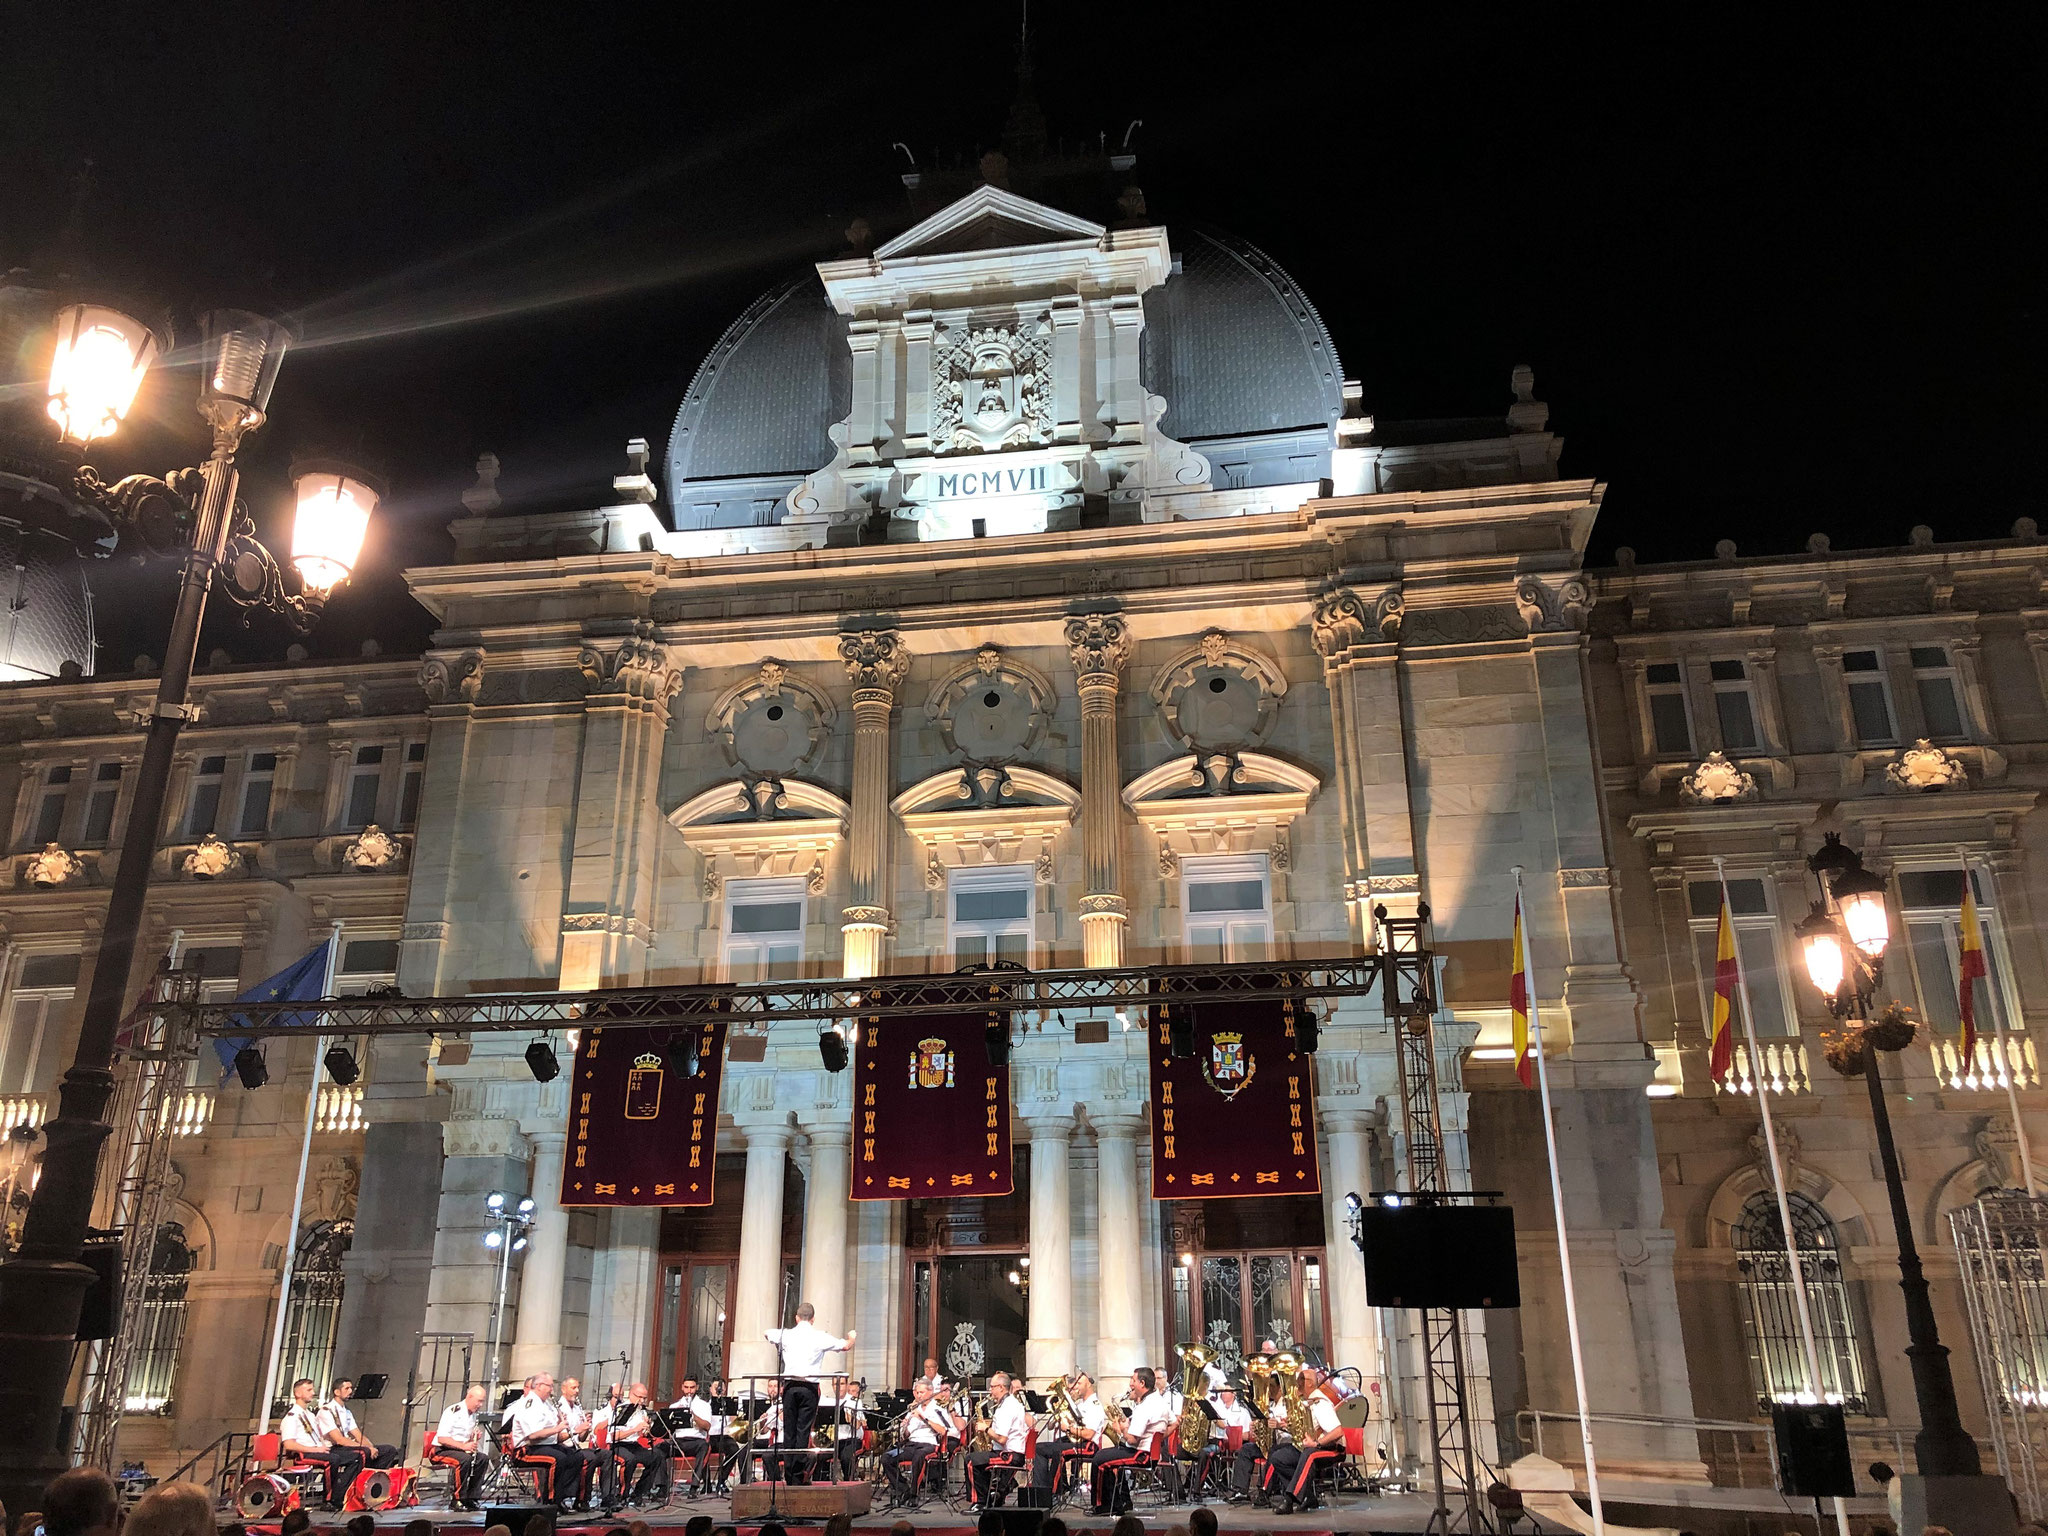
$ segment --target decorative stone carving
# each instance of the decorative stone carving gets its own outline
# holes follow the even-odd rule
[[[1533,576],[1525,576],[1518,581],[1515,591],[1515,604],[1528,633],[1577,631],[1583,628],[1592,600],[1590,588],[1582,578],[1572,575],[1552,585]]]
[[[810,895],[824,895],[827,887],[827,873],[821,857],[813,863],[807,877],[806,888]]]
[[[402,861],[405,851],[401,840],[373,823],[365,827],[357,837],[342,848],[340,857],[343,868],[360,872],[376,872],[390,867]]]
[[[1911,746],[1904,748],[1886,768],[1886,787],[1893,792],[1934,792],[1949,788],[1967,788],[1968,780],[1963,763],[1953,754],[1934,744],[1927,738],[1920,738]]]
[[[360,1182],[360,1173],[353,1159],[346,1157],[333,1157],[325,1161],[314,1178],[315,1190],[314,1210],[318,1220],[331,1221],[352,1218],[356,1211]]]
[[[244,860],[240,852],[232,845],[210,833],[183,858],[181,868],[188,877],[200,880],[212,880],[238,872],[243,868]]]
[[[1230,639],[1223,631],[1214,628],[1167,663],[1156,676],[1150,691],[1171,734],[1197,754],[1234,753],[1263,743],[1278,704],[1288,688],[1283,673],[1270,659]]]
[[[1051,682],[1033,668],[1007,658],[993,645],[983,645],[972,662],[957,667],[935,688],[925,707],[926,718],[939,727],[949,750],[959,754],[971,765],[1015,762],[1039,743],[1050,719],[1054,701]]]
[[[82,876],[84,867],[80,860],[56,842],[49,842],[42,851],[29,857],[22,871],[29,883],[39,888],[53,888],[66,884]]]
[[[789,801],[782,779],[775,777],[763,776],[749,781],[743,780],[742,805],[758,820],[773,820],[779,812],[788,809]]]
[[[587,635],[578,657],[578,665],[585,678],[588,691],[595,694],[616,695],[647,704],[662,705],[682,688],[682,665],[656,637],[655,626],[645,621],[634,621],[624,635]]]
[[[421,664],[418,682],[429,704],[474,704],[480,692],[484,658],[482,651],[471,650],[458,653],[429,655]]]
[[[1244,773],[1237,755],[1233,753],[1215,753],[1200,759],[1198,771],[1202,785],[1210,795],[1225,795],[1230,793],[1233,786],[1244,781]]]
[[[941,862],[935,846],[928,851],[924,874],[925,888],[936,891],[944,888],[947,882],[945,868]]]
[[[1158,862],[1159,873],[1164,878],[1172,878],[1179,873],[1179,863],[1177,855],[1169,844],[1162,840],[1159,851]]]
[[[1716,749],[1680,781],[1680,801],[1686,804],[1720,804],[1754,800],[1758,792],[1754,777]]]
[[[722,894],[723,876],[714,868],[707,867],[704,874],[701,888],[703,899],[708,902],[717,901]]]
[[[1270,854],[1270,867],[1278,871],[1288,870],[1291,866],[1291,845],[1288,832],[1284,826],[1276,830]]]
[[[1803,1153],[1803,1146],[1796,1128],[1786,1121],[1774,1126],[1780,1158],[1787,1176],[1796,1184],[1796,1175]],[[1747,1144],[1751,1160],[1767,1189],[1774,1186],[1775,1176],[1770,1164],[1768,1143],[1759,1120],[1757,1129],[1750,1134]]]
[[[1068,618],[1065,629],[1065,637],[1074,669],[1083,678],[1119,675],[1129,657],[1133,644],[1127,623],[1118,614],[1091,614]]]
[[[831,731],[837,714],[827,695],[789,671],[785,665],[771,658],[763,661],[756,675],[727,690],[715,701],[706,718],[706,729],[719,740],[727,758],[748,778],[766,776],[779,779],[803,772],[814,760]]]
[[[891,630],[865,630],[845,633],[840,636],[839,651],[857,700],[865,693],[893,700],[894,693],[908,674],[912,657],[899,634]]]
[[[1405,605],[1401,588],[1397,585],[1385,589],[1369,602],[1353,589],[1339,588],[1319,598],[1311,620],[1312,642],[1326,661],[1374,636],[1388,643],[1399,641]]]
[[[1053,856],[1049,848],[1042,849],[1034,863],[1034,875],[1037,883],[1049,885],[1055,881],[1055,869]]]
[[[932,366],[930,436],[934,452],[982,452],[1016,445],[1051,442],[1053,433],[1051,358],[1052,330],[1049,316],[1043,314],[1024,324],[935,329],[931,346]]]

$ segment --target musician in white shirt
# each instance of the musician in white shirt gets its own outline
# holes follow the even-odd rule
[[[825,1355],[850,1350],[857,1335],[851,1329],[844,1338],[835,1338],[814,1326],[815,1306],[806,1300],[796,1308],[797,1323],[793,1328],[764,1330],[765,1339],[780,1346],[783,1382],[782,1445],[786,1448],[808,1449],[817,1414],[820,1381],[825,1378]],[[790,1458],[791,1482],[809,1482],[808,1458]]]
[[[363,1455],[359,1448],[333,1443],[323,1423],[324,1413],[315,1404],[315,1382],[310,1378],[299,1378],[292,1384],[292,1404],[280,1422],[281,1446],[289,1459],[324,1465],[324,1498],[329,1507],[337,1507],[363,1466]]]
[[[923,1370],[920,1379],[926,1383],[935,1396],[944,1379],[940,1372],[939,1363],[936,1358],[927,1357],[923,1363]]]
[[[1116,1513],[1112,1503],[1129,1508],[1128,1486],[1124,1471],[1143,1460],[1157,1456],[1172,1422],[1156,1392],[1156,1378],[1152,1368],[1140,1366],[1131,1374],[1129,1392],[1133,1405],[1119,1444],[1103,1446],[1092,1458],[1092,1513],[1104,1517]]]
[[[526,1379],[524,1394],[512,1405],[506,1420],[507,1440],[514,1460],[551,1464],[548,1494],[559,1511],[569,1512],[585,1466],[582,1452],[567,1444],[567,1423],[553,1399],[555,1380],[545,1372]]]
[[[1344,1431],[1336,1417],[1336,1408],[1329,1395],[1319,1390],[1324,1374],[1313,1366],[1302,1370],[1302,1395],[1311,1413],[1314,1436],[1307,1444],[1276,1443],[1270,1455],[1263,1486],[1272,1497],[1272,1508],[1282,1515],[1322,1507],[1313,1494],[1313,1470],[1320,1464],[1341,1459],[1345,1452]],[[1285,1406],[1275,1405],[1275,1418],[1285,1421]]]
[[[853,1482],[857,1458],[864,1442],[865,1418],[859,1394],[847,1377],[842,1375],[833,1380],[829,1397],[820,1399],[820,1412],[831,1420],[835,1454],[840,1480]]]
[[[386,1469],[397,1466],[402,1458],[399,1448],[376,1444],[362,1432],[354,1415],[347,1405],[354,1393],[354,1381],[349,1378],[337,1378],[331,1386],[330,1400],[321,1409],[321,1423],[329,1441],[338,1446],[353,1448],[362,1451],[364,1464],[367,1468]]]
[[[1234,1457],[1232,1468],[1232,1490],[1241,1493],[1248,1489],[1251,1469],[1259,1454],[1256,1442],[1251,1436],[1253,1420],[1249,1410],[1236,1400],[1236,1389],[1227,1385],[1217,1389],[1213,1398],[1218,1417],[1210,1425],[1210,1436],[1194,1469],[1194,1485],[1198,1490],[1206,1482],[1211,1468],[1221,1459]],[[1229,1444],[1231,1430],[1237,1430],[1241,1442],[1234,1453]],[[1244,1448],[1248,1444],[1251,1454],[1249,1458],[1244,1457]],[[1243,1478],[1239,1482],[1239,1468]]]
[[[667,1465],[667,1443],[651,1443],[655,1429],[650,1391],[643,1382],[633,1382],[629,1387],[609,1430],[606,1478],[606,1509],[608,1513],[628,1501],[642,1506],[649,1501],[649,1494]]]
[[[930,1385],[922,1377],[912,1384],[913,1403],[900,1422],[900,1442],[882,1457],[884,1471],[889,1483],[894,1504],[903,1505],[912,1503],[912,1490],[923,1462],[939,1451],[942,1440],[950,1429],[951,1417],[934,1402]]]
[[[1024,1466],[1031,1418],[1007,1373],[998,1372],[989,1378],[990,1450],[970,1452],[965,1466],[971,1513],[1001,1506],[1015,1477],[1004,1475]]]
[[[1063,1484],[1067,1460],[1092,1455],[1105,1419],[1104,1408],[1095,1394],[1092,1379],[1085,1373],[1076,1373],[1068,1382],[1069,1411],[1051,1435],[1041,1432],[1034,1451],[1032,1486],[1036,1489],[1057,1491]]]
[[[453,1504],[458,1509],[476,1510],[480,1506],[474,1497],[489,1459],[483,1448],[483,1431],[477,1417],[485,1405],[486,1389],[480,1384],[471,1384],[461,1400],[445,1408],[437,1424],[431,1461],[451,1468],[453,1476]]]

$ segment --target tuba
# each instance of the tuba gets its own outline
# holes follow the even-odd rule
[[[1287,1431],[1297,1447],[1306,1448],[1315,1438],[1312,1414],[1300,1391],[1300,1379],[1305,1363],[1300,1355],[1290,1350],[1283,1350],[1273,1357],[1272,1371],[1275,1377],[1279,1378]]]
[[[1275,1430],[1270,1416],[1274,1401],[1274,1365],[1266,1356],[1255,1356],[1245,1362],[1245,1371],[1249,1380],[1249,1400],[1254,1421],[1252,1433],[1262,1455],[1270,1457],[1275,1438]]]
[[[1199,1343],[1175,1347],[1183,1365],[1182,1408],[1177,1427],[1181,1450],[1192,1453],[1201,1449],[1210,1438],[1209,1419],[1200,1406],[1206,1394],[1206,1367],[1216,1358],[1214,1350]]]
[[[1044,1439],[1064,1433],[1064,1426],[1072,1416],[1068,1393],[1069,1385],[1067,1376],[1059,1375],[1051,1379],[1046,1389],[1047,1410],[1037,1421],[1038,1434]]]

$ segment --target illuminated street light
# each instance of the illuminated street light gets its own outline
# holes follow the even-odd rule
[[[127,415],[158,352],[158,340],[152,328],[112,308],[80,302],[59,311],[48,389],[48,414],[59,426],[61,442],[82,446],[113,434]]]

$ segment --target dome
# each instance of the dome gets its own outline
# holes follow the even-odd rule
[[[1178,238],[1175,274],[1144,296],[1143,383],[1168,403],[1161,430],[1179,442],[1216,447],[1217,484],[1260,485],[1326,476],[1332,424],[1342,415],[1341,368],[1334,345],[1314,307],[1280,265],[1248,243],[1214,231],[1191,230]],[[813,269],[769,291],[729,326],[698,369],[685,395],[668,448],[668,493],[677,529],[773,523],[776,503],[793,485],[833,460],[829,428],[852,410],[848,319],[829,308],[820,278]]]
[[[93,675],[95,655],[93,608],[83,562],[72,539],[54,529],[67,523],[71,509],[42,483],[0,471],[0,569],[11,571],[10,609],[0,630],[0,683],[51,679],[60,676],[67,663],[75,664],[83,676]]]
[[[1325,435],[1342,414],[1342,373],[1336,350],[1318,313],[1290,276],[1258,247],[1219,232],[1192,230],[1177,238],[1178,270],[1165,284],[1144,295],[1144,382],[1148,390],[1169,402],[1160,427],[1171,438],[1188,443],[1288,430],[1320,429]]]

